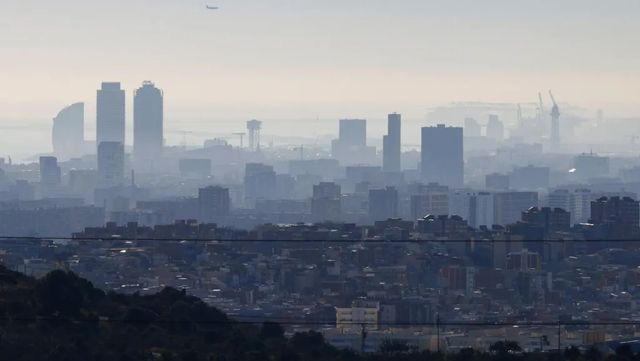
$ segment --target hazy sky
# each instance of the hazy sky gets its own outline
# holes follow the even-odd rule
[[[472,100],[518,102],[535,100],[537,91],[553,88],[560,100],[594,108],[599,107],[632,113],[640,103],[640,0],[213,0],[208,4],[221,6],[220,11],[207,11],[203,0],[3,0],[0,15],[0,80],[0,118],[5,126],[8,119],[41,119],[49,121],[61,107],[76,101],[88,101],[88,120],[92,120],[96,89],[103,80],[123,82],[131,101],[131,90],[147,79],[155,81],[166,93],[168,118],[192,118],[311,117],[368,116],[396,110],[416,116],[425,112],[426,107],[449,101]]]

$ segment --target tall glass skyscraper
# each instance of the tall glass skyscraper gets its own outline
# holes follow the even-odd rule
[[[103,188],[119,186],[123,185],[124,181],[125,156],[123,143],[117,142],[107,142],[99,142],[97,154],[98,176],[98,185]]]
[[[422,127],[422,133],[421,156],[421,178],[426,183],[437,183],[454,188],[459,188],[463,186],[464,182],[463,138],[463,128],[459,127],[447,127],[443,124],[439,124],[435,127]]]
[[[125,92],[121,88],[119,83],[112,83],[106,82],[102,84],[101,89],[97,91],[97,125],[96,142],[98,147],[103,142],[117,142],[125,144]]]
[[[388,134],[383,137],[383,170],[386,172],[401,172],[401,115],[396,113],[388,114]]]
[[[163,112],[163,92],[159,89],[150,81],[145,81],[142,86],[136,90],[134,97],[134,146],[133,150],[135,162],[152,160],[158,157],[162,154],[163,142],[163,123],[164,119]]]

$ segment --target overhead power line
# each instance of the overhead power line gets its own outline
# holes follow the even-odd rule
[[[186,324],[209,325],[229,325],[275,323],[283,325],[296,326],[366,326],[429,327],[547,327],[570,326],[640,326],[640,320],[636,321],[619,320],[613,321],[557,321],[553,322],[545,321],[510,322],[453,321],[427,322],[415,322],[411,323],[399,322],[347,322],[325,321],[313,321],[290,318],[274,318],[253,316],[254,320],[249,317],[241,317],[237,320],[232,319],[224,320],[169,320],[165,319],[155,320],[129,319],[119,319],[100,317],[93,319],[78,319],[67,317],[53,317],[49,316],[33,317],[6,317],[0,317],[2,322],[38,322],[36,321],[83,323],[104,323],[127,324]]]
[[[324,239],[320,240],[314,239],[307,240],[290,238],[280,239],[239,239],[174,237],[169,238],[153,237],[125,237],[115,235],[111,237],[64,237],[56,236],[52,237],[36,236],[4,236],[0,235],[0,241],[81,241],[90,242],[113,241],[120,241],[131,242],[135,241],[146,242],[173,242],[206,243],[212,242],[227,243],[319,243],[344,244],[357,244],[361,243],[368,244],[409,244],[432,243],[468,243],[472,242],[481,243],[497,243],[530,242],[565,243],[571,242],[578,243],[587,243],[608,242],[613,243],[640,242],[640,239],[618,239],[596,240],[546,239],[512,240],[514,239],[445,239],[441,240],[427,239],[376,240],[348,239]]]

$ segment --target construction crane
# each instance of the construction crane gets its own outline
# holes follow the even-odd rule
[[[542,121],[544,118],[544,114],[545,110],[544,109],[544,105],[542,97],[541,92],[538,92],[539,104],[538,112],[539,110],[538,116],[540,121]]]
[[[549,95],[552,101],[553,105],[553,107],[557,109],[558,108],[557,103],[550,89],[549,91]]]
[[[550,89],[549,91],[549,95],[551,99],[553,104],[551,112],[551,130],[550,139],[552,144],[557,146],[560,142],[560,122],[559,124],[560,117],[560,113],[559,108],[555,99]]]

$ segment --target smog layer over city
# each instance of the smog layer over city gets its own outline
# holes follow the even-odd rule
[[[0,257],[0,360],[213,360],[218,361],[555,360],[640,360],[640,2],[636,0],[450,0],[166,0],[54,1],[4,0],[0,12]]]

